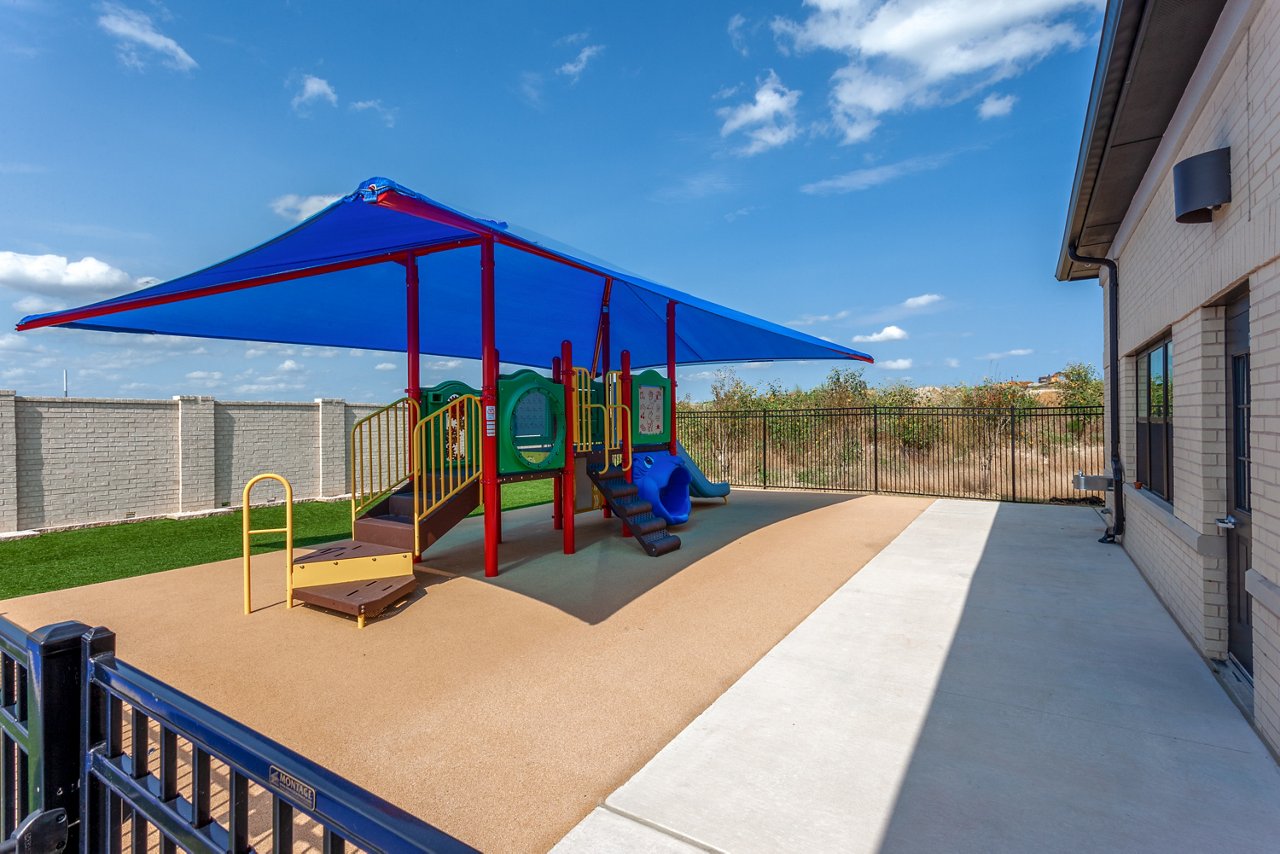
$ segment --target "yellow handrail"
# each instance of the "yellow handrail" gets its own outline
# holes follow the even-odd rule
[[[251,568],[250,535],[285,533],[286,589],[286,607],[291,608],[293,603],[292,588],[293,542],[293,492],[289,481],[283,476],[273,473],[263,473],[252,478],[245,486],[242,495],[242,530],[244,602],[244,614],[251,614]],[[252,488],[259,482],[267,479],[275,480],[283,486],[285,494],[286,522],[284,528],[250,529],[251,506],[250,500]]]
[[[622,471],[628,471],[632,468],[631,436],[631,411],[629,405],[621,401],[621,371],[610,371],[604,378],[605,403],[592,402],[592,384],[590,371],[582,367],[575,367],[575,410],[578,427],[574,447],[577,452],[592,452],[598,440],[605,457],[605,469],[609,468],[612,457],[626,449],[622,463]],[[591,416],[597,408],[601,413],[602,435],[597,437],[594,423]]]
[[[482,424],[480,399],[474,395],[461,395],[417,423],[413,433],[414,465],[413,507],[415,555],[421,554],[419,523],[439,506],[482,476],[482,456],[480,444],[480,432]]]
[[[410,446],[412,434],[419,419],[419,405],[412,398],[404,397],[355,422],[350,434],[351,511],[353,529],[358,516],[392,493],[412,476],[414,468]]]

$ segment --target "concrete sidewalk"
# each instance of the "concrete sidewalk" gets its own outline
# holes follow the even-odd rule
[[[1119,548],[1095,543],[1101,527],[1091,509],[939,500],[556,846],[558,852],[801,851],[1275,851],[1280,844],[1280,769]]]

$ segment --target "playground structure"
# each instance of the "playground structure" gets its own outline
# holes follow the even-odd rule
[[[717,495],[679,448],[676,422],[677,364],[833,358],[873,361],[863,353],[702,300],[522,235],[505,223],[466,215],[386,179],[374,178],[297,226],[264,244],[187,276],[86,306],[22,319],[19,332],[53,326],[405,352],[407,364],[406,396],[355,424],[351,433],[352,541],[337,544],[325,556],[290,562],[299,580],[286,595],[360,616],[392,595],[395,584],[369,585],[404,575],[369,576],[374,557],[384,566],[414,560],[479,505],[484,507],[484,573],[498,575],[502,483],[539,478],[554,479],[553,525],[563,532],[564,553],[575,552],[575,515],[595,508],[614,517],[650,556],[671,553],[681,542],[667,527],[687,520],[688,485]],[[423,390],[420,381],[421,353],[481,359],[480,389],[453,382]],[[529,369],[499,376],[499,347],[507,363],[552,369],[549,379]],[[663,455],[682,459],[677,468],[656,465]],[[642,455],[642,485],[636,485],[636,454]]]

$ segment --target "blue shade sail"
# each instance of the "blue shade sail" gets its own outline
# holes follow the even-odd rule
[[[784,360],[852,359],[872,362],[868,355],[640,278],[503,223],[464,214],[383,178],[374,178],[290,230],[237,256],[180,278],[86,306],[23,318],[19,331],[47,326],[404,352],[406,345],[406,259],[415,256],[420,278],[420,341],[423,354],[479,359],[481,354],[479,237],[495,239],[496,337],[503,363],[547,367],[565,339],[572,341],[577,362],[584,363],[595,350],[606,277],[612,277],[609,363],[616,368],[622,350],[630,350],[635,368],[666,364],[666,304],[676,301],[677,360],[681,364]]]

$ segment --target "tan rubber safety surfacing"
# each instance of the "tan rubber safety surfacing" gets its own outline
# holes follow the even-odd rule
[[[5,601],[0,611],[28,629],[68,618],[114,629],[121,657],[485,851],[545,851],[641,766],[930,504],[929,498],[736,491],[728,504],[698,503],[689,524],[677,529],[685,546],[671,555],[652,559],[597,513],[578,516],[578,554],[564,557],[546,505],[505,514],[500,577],[483,579],[480,518],[467,520],[434,547],[421,565],[424,588],[359,632],[353,619],[303,606],[283,608],[283,568],[279,554],[255,558],[254,615],[242,615],[239,559]]]

